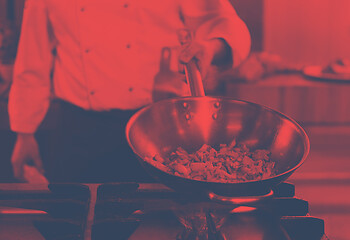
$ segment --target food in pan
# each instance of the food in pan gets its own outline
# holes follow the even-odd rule
[[[161,170],[174,175],[195,180],[199,180],[203,181],[212,182],[230,183],[264,179],[274,175],[274,167],[275,163],[270,158],[271,153],[269,151],[260,149],[253,151],[251,151],[244,145],[237,146],[235,141],[228,145],[226,144],[221,144],[216,149],[206,144],[203,145],[200,149],[193,153],[189,153],[182,148],[180,146],[166,158],[156,155],[152,158],[145,159],[151,164]]]

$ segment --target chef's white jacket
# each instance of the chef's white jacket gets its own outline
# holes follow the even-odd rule
[[[155,76],[159,69],[160,54],[163,47],[176,48],[179,44],[177,30],[187,28],[192,30],[196,38],[203,40],[218,38],[224,39],[231,48],[234,67],[248,56],[250,48],[250,36],[246,26],[238,16],[228,0],[38,0],[26,0],[25,5],[20,40],[14,73],[14,77],[9,98],[9,112],[11,129],[17,132],[34,133],[46,114],[52,95],[85,109],[100,111],[115,109],[136,109],[152,102],[152,89]],[[177,63],[171,63],[172,69],[176,71]]]

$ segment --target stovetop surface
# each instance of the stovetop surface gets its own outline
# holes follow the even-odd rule
[[[10,229],[9,224],[13,223],[14,231],[18,232],[23,231],[24,222],[31,224],[39,232],[43,239],[73,239],[77,240],[96,239],[129,239],[133,240],[144,239],[177,239],[184,228],[179,219],[179,215],[188,217],[201,216],[206,212],[210,212],[215,219],[225,215],[226,222],[222,228],[226,233],[227,239],[234,239],[232,232],[243,234],[252,234],[252,224],[259,227],[260,222],[275,222],[282,226],[292,240],[297,239],[321,239],[324,234],[324,220],[308,216],[308,202],[294,197],[295,191],[293,184],[283,183],[274,189],[274,196],[266,200],[252,212],[239,212],[243,210],[236,206],[220,204],[194,197],[190,197],[175,192],[161,184],[148,183],[111,183],[109,184],[52,184],[48,186],[37,186],[25,184],[0,184],[0,239],[6,239],[1,236],[5,231],[1,229]]]

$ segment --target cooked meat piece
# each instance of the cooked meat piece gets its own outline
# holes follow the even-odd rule
[[[270,158],[271,153],[267,150],[259,149],[251,151],[244,145],[237,146],[236,141],[234,140],[229,144],[219,144],[218,150],[206,144],[203,145],[200,149],[193,153],[189,153],[180,147],[170,154],[168,158],[164,159],[157,155],[152,158],[146,159],[148,161],[154,166],[165,172],[178,176],[191,179],[212,182],[229,182],[229,183],[263,179],[268,178],[274,175],[274,166],[275,164]]]

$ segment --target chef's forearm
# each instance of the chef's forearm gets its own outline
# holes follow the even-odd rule
[[[249,31],[246,25],[237,14],[229,0],[217,0],[215,1],[205,0],[199,1],[182,1],[181,10],[187,27],[195,32],[197,38],[205,40],[218,39],[222,39],[229,47],[219,53],[230,53],[231,58],[229,61],[234,68],[244,61],[249,54],[251,45],[251,40]],[[219,54],[218,59],[222,60],[223,59],[227,61],[226,56],[220,56]],[[225,62],[220,62],[221,64]]]
[[[21,34],[14,69],[12,86],[9,95],[8,112],[9,110],[10,126],[12,131],[22,133],[33,134],[41,123],[45,116],[50,103],[51,85],[50,75],[52,67],[53,59],[52,50],[54,46],[53,37],[50,30],[50,26],[47,13],[46,1],[42,0],[26,1],[26,8],[23,14],[23,20],[21,30]]]

